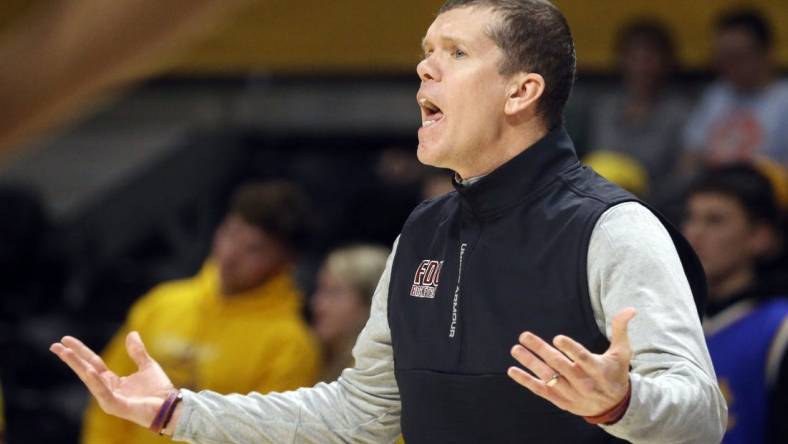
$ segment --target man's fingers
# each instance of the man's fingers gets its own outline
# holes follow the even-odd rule
[[[99,355],[98,355],[78,339],[70,336],[66,336],[61,339],[61,343],[76,353],[80,357],[86,361],[99,373],[109,370],[104,362]]]
[[[86,386],[93,395],[104,407],[114,400],[114,396],[96,370],[87,361],[82,358],[73,350],[60,343],[51,345],[50,350],[54,353],[73,370]]]
[[[140,369],[146,368],[152,361],[152,360],[145,347],[138,332],[134,331],[127,335],[125,343],[128,354]]]
[[[54,353],[75,372],[82,381],[87,384],[87,375],[89,371],[96,371],[90,364],[80,357],[71,349],[60,343],[51,345],[50,350]]]
[[[597,365],[595,355],[579,343],[568,337],[563,335],[560,335],[553,339],[555,346],[565,354],[588,374],[593,374],[597,373]]]
[[[530,351],[521,345],[515,345],[511,351],[512,356],[523,366],[529,370],[540,379],[545,382],[551,379],[556,372],[555,370],[543,362]]]
[[[105,412],[110,413],[116,400],[115,396],[105,382],[97,372],[94,370],[88,372],[84,381],[90,393],[94,396],[99,404]]]
[[[554,390],[547,386],[547,384],[537,379],[522,369],[515,367],[510,367],[507,371],[507,375],[519,384],[523,386],[535,394],[547,400],[562,409],[567,410],[570,406],[569,401]]]
[[[571,382],[575,381],[583,376],[581,373],[564,354],[537,336],[529,332],[522,333],[519,339],[522,344],[535,354],[552,369],[560,374]],[[552,376],[553,372],[551,372],[548,378]]]
[[[636,311],[634,308],[630,307],[622,310],[615,316],[611,322],[612,335],[610,348],[619,351],[628,356],[631,350],[627,330],[628,324],[631,319],[635,317]]]

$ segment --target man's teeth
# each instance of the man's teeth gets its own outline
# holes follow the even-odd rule
[[[427,120],[423,122],[423,126],[426,127],[428,127],[436,123],[438,121],[434,120]]]
[[[439,109],[433,104],[426,99],[420,99],[420,104],[425,108],[434,113],[439,111]]]

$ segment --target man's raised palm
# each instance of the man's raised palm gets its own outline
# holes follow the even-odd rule
[[[110,370],[99,356],[76,338],[66,336],[58,343],[53,344],[50,349],[74,371],[85,384],[105,412],[131,421],[145,427],[150,425],[168,393],[174,389],[170,380],[156,361],[149,356],[137,332],[131,332],[126,339],[126,347],[129,355],[138,366],[138,371],[128,376],[120,377]]]

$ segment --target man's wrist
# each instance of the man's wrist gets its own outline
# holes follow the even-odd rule
[[[181,402],[176,405],[171,418],[169,422],[166,426],[162,431],[162,434],[170,437],[174,435],[175,431],[183,409],[183,403]]]
[[[153,420],[148,428],[154,433],[163,434],[164,430],[171,422],[175,411],[183,397],[181,390],[171,390],[159,408]]]
[[[631,398],[632,388],[631,380],[628,379],[627,384],[627,390],[623,399],[618,403],[607,411],[595,416],[584,416],[585,421],[591,424],[600,425],[612,425],[619,421],[625,414],[629,406]]]

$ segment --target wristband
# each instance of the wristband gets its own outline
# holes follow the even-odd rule
[[[173,415],[176,406],[182,399],[182,393],[178,390],[174,390],[169,393],[150,426],[149,425],[149,430],[160,435],[164,432],[163,431],[171,419]]]
[[[631,382],[628,381],[628,388],[625,397],[616,405],[607,411],[599,415],[593,416],[583,416],[584,420],[590,424],[599,425],[612,425],[619,421],[625,414],[630,402],[632,389],[631,386]]]
[[[169,424],[173,416],[177,406],[183,399],[183,394],[179,390],[176,398],[172,405],[169,412],[166,417],[159,432],[159,435],[163,435],[165,430]]]

